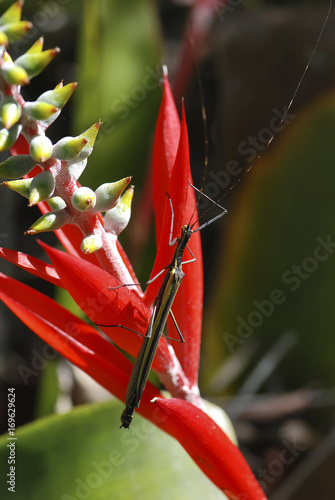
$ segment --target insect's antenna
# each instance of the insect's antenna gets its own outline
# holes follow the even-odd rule
[[[293,104],[308,71],[319,45],[325,29],[329,19],[332,8],[333,0],[330,0],[327,13],[325,18],[322,24],[320,31],[313,49],[305,68],[300,78],[287,107],[280,121],[262,152],[263,153],[258,154],[255,159],[237,180],[217,199],[217,203],[223,198],[231,191],[235,188],[235,187],[254,166],[256,165],[263,155],[268,149],[276,136],[282,127]],[[208,213],[216,204],[211,199],[212,205],[200,216],[202,217]],[[204,186],[204,178],[202,184],[202,190]],[[208,136],[207,138],[207,149],[208,147]],[[206,132],[207,135],[207,129]]]
[[[226,214],[227,214],[227,209],[222,206],[208,196],[203,192],[190,183],[189,183],[192,188],[198,192],[198,197],[202,196],[208,200],[212,203],[212,205],[216,206],[221,209],[221,213],[205,223],[199,226],[197,229],[193,230],[193,232],[196,232],[206,227],[212,223]],[[193,223],[191,227],[192,229],[196,223],[201,219],[201,217]]]
[[[202,179],[200,189],[198,195],[198,202],[200,198],[200,195],[203,191],[207,173],[208,168],[209,148],[208,128],[207,117],[203,88],[200,72],[197,62],[196,63],[199,89],[201,102],[201,111],[203,128],[204,146],[204,166]]]
[[[203,172],[200,189],[196,189],[198,193],[195,206],[190,221],[192,220],[197,209],[199,203],[200,197],[203,192],[204,187],[206,179],[208,167],[209,147],[207,116],[205,104],[204,94],[199,65],[198,60],[196,56],[195,51],[193,51],[193,56],[195,68],[196,68],[197,80],[199,91],[201,106],[201,113],[203,130],[204,148],[204,165]],[[194,41],[193,37],[189,31],[188,35],[191,43],[194,49]],[[197,222],[196,220],[192,226]],[[193,187],[191,183],[189,184]]]

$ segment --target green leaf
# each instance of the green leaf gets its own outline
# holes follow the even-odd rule
[[[137,187],[147,166],[161,95],[160,79],[162,74],[161,59],[161,44],[155,3],[145,0],[128,0],[124,2],[100,0],[95,2],[85,2],[84,19],[80,43],[79,65],[80,71],[78,77],[80,84],[74,96],[76,105],[75,127],[77,133],[98,120],[103,120],[89,165],[81,179],[82,184],[95,188],[103,182],[110,182],[128,175],[136,175]]]
[[[226,257],[217,273],[218,281],[210,301],[211,305],[205,327],[207,368],[212,374],[226,356],[237,351],[243,343],[258,341],[259,346],[258,357],[286,331],[293,330],[299,335],[298,345],[289,355],[283,366],[284,379],[288,382],[288,387],[293,388],[316,379],[330,386],[335,382],[334,361],[335,339],[334,335],[335,309],[333,304],[335,291],[335,250],[327,241],[335,242],[335,151],[334,144],[335,92],[328,94],[299,113],[276,139],[271,150],[245,177],[244,185],[225,219],[226,227],[224,246],[220,254]]]
[[[137,414],[130,430],[119,429],[122,405],[114,400],[106,403],[82,406],[65,415],[48,417],[17,430],[16,453],[16,500],[36,500],[55,499],[64,500],[85,499],[96,500],[123,499],[167,500],[173,498],[185,498],[213,500],[225,497],[202,473],[179,444],[179,443]],[[0,460],[3,475],[10,469],[7,460],[9,452],[7,434],[0,439]],[[9,492],[2,486],[2,499],[12,498],[13,494]]]

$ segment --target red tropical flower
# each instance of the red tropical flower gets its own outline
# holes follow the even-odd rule
[[[201,327],[203,282],[200,235],[196,232],[190,239],[190,247],[197,260],[192,266],[192,272],[187,272],[174,303],[174,314],[186,340],[184,344],[169,345],[165,337],[161,340],[152,366],[171,395],[172,399],[164,399],[153,383],[147,383],[138,412],[177,439],[207,476],[231,499],[262,500],[265,496],[238,449],[215,422],[205,412],[197,386]],[[163,278],[159,277],[149,284],[144,294],[135,287],[112,288],[122,283],[129,283],[129,277],[137,281],[125,254],[117,240],[103,240],[101,248],[94,254],[84,255],[80,249],[82,235],[76,225],[66,225],[55,231],[66,252],[60,251],[41,243],[50,258],[52,266],[27,255],[2,248],[0,255],[31,273],[67,290],[87,316],[97,325],[121,325],[132,330],[118,327],[101,327],[105,334],[119,347],[133,356],[137,355],[143,338],[135,332],[145,335],[150,318],[152,305]],[[96,329],[79,319],[50,298],[0,273],[0,298],[27,326],[71,362],[85,371],[118,398],[124,400],[132,366],[130,361]],[[179,235],[183,224],[189,222],[196,212],[195,194],[188,184],[191,180],[187,130],[184,112],[181,126],[165,74],[163,97],[155,134],[153,160],[154,207],[156,219],[157,254],[152,273],[153,277],[170,263],[174,249],[168,243],[170,235],[171,211],[166,191],[171,198],[174,211],[173,237]],[[84,219],[87,233],[102,225],[102,216],[97,215]],[[17,154],[27,153],[25,140],[21,136],[11,151]],[[40,202],[39,207],[43,213],[49,210],[46,202]]]

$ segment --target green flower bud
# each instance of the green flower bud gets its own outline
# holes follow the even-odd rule
[[[24,37],[29,30],[33,27],[32,23],[28,21],[21,21],[17,22],[12,22],[1,26],[1,30],[5,33],[8,38],[9,42],[15,42],[19,40]]]
[[[81,244],[81,249],[84,254],[89,254],[93,253],[98,250],[102,247],[102,244],[101,235],[92,234],[87,236],[83,239],[83,240]]]
[[[46,120],[56,113],[60,111],[59,108],[55,107],[55,106],[45,102],[41,102],[35,101],[37,102],[25,102],[23,109],[25,114],[30,117],[36,120],[42,120],[40,121]]]
[[[95,210],[104,212],[109,210],[115,207],[119,198],[124,190],[128,185],[132,178],[133,177],[127,177],[116,182],[110,183],[106,183],[98,187],[95,192],[97,201],[96,203]]]
[[[3,49],[2,58],[4,62],[8,62],[13,63],[13,61],[11,57],[7,51]]]
[[[80,138],[86,141],[85,147],[81,150],[77,158],[76,159],[76,163],[85,159],[92,153],[95,140],[101,124],[102,123],[98,122],[93,125],[88,129],[80,135],[79,134],[78,139]]]
[[[16,100],[11,97],[6,97],[3,101],[1,107],[1,116],[3,124],[8,130],[19,120],[21,116],[22,110],[21,106],[18,104]]]
[[[4,62],[0,68],[0,72],[7,83],[11,85],[26,85],[30,83],[29,77],[27,73],[24,68],[18,66],[11,62]]]
[[[61,50],[57,47],[56,48],[47,50],[39,53],[26,53],[21,56],[15,60],[15,64],[19,66],[25,70],[30,78],[34,77],[41,73],[45,68],[54,58]]]
[[[61,82],[61,84],[57,85],[54,90],[47,91],[42,94],[38,97],[37,102],[41,101],[53,105],[61,110],[73,93],[78,83],[71,83],[64,86]]]
[[[1,15],[0,20],[0,25],[2,25],[15,22],[20,21],[21,17],[23,4],[25,2],[21,1],[17,1],[14,3]]]
[[[35,167],[36,163],[31,157],[30,155],[15,155],[17,156],[12,156],[0,164],[0,177],[15,179],[20,178],[27,174]]]
[[[65,201],[60,197],[58,195],[47,200],[48,203],[51,209],[51,210],[55,211],[64,209],[67,206]]]
[[[70,220],[70,216],[66,209],[57,211],[46,213],[39,218],[24,234],[30,235],[39,233],[44,232],[53,231],[57,230],[61,228]]]
[[[9,41],[7,35],[3,32],[2,32],[0,28],[0,47],[3,48],[8,45]],[[0,55],[2,56],[2,52]]]
[[[96,203],[96,197],[94,191],[87,187],[79,187],[73,194],[71,200],[73,207],[79,211],[83,212],[88,211],[93,209]]]
[[[52,155],[53,149],[53,145],[50,139],[43,135],[37,135],[32,138],[30,143],[29,150],[30,154],[35,161],[39,163],[46,162]]]
[[[2,185],[3,185],[8,188],[26,198],[29,199],[30,195],[30,186],[33,179],[29,178],[30,179],[23,179],[3,182]]]
[[[26,54],[32,54],[41,53],[43,49],[44,42],[44,38],[42,37],[40,37],[40,38],[36,40],[32,46],[26,51]]]
[[[51,197],[54,191],[55,187],[55,181],[54,177],[52,173],[48,171],[44,171],[34,177],[31,183],[30,187],[29,206],[36,205],[38,202],[47,200]]]
[[[58,159],[65,161],[69,161],[77,158],[79,153],[85,146],[87,142],[86,138],[79,137],[64,137],[53,146],[53,156]]]
[[[124,230],[128,223],[130,219],[131,213],[131,204],[134,192],[134,188],[132,185],[125,193],[122,197],[117,205],[112,209],[106,212],[104,220],[104,227],[107,232],[115,234],[117,236]]]
[[[0,152],[9,149],[16,141],[21,132],[22,128],[22,124],[16,124],[8,130],[4,128],[0,130]]]

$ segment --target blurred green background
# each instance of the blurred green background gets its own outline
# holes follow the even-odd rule
[[[287,421],[298,420],[307,434],[304,443],[307,454],[326,435],[334,421],[335,340],[334,333],[335,253],[330,241],[335,241],[335,212],[333,190],[335,185],[333,136],[335,128],[335,15],[332,11],[317,50],[287,118],[266,151],[266,146],[292,97],[316,43],[328,6],[328,1],[267,2],[251,1],[230,1],[226,7],[218,0],[210,28],[198,55],[199,75],[193,74],[191,85],[184,92],[190,139],[191,160],[196,185],[200,186],[204,164],[204,134],[201,114],[202,98],[198,83],[200,77],[206,110],[209,141],[209,164],[204,187],[205,193],[221,200],[230,212],[222,220],[203,231],[205,286],[205,304],[200,383],[202,395],[227,408],[236,421],[240,440],[255,471],[282,441]],[[14,57],[28,48],[38,36],[45,35],[47,49],[58,44],[63,52],[42,75],[22,92],[29,101],[61,81],[79,81],[75,96],[49,131],[53,142],[66,135],[78,134],[100,119],[103,123],[95,148],[80,183],[93,187],[131,174],[136,188],[132,221],[122,240],[142,282],[149,275],[155,252],[151,227],[150,182],[147,177],[154,129],[161,93],[159,83],[161,63],[168,63],[172,84],[177,80],[178,60],[188,9],[185,5],[164,1],[60,1],[26,1],[23,15],[34,22],[37,29],[11,52]],[[40,352],[44,345],[11,317],[3,319],[3,350],[6,354],[4,381],[13,380],[20,386],[16,367],[20,362],[30,366],[35,351]],[[53,411],[56,397],[49,397],[57,383],[55,363],[49,362],[27,386],[21,384],[20,413],[23,422]],[[34,240],[18,237],[37,217],[37,212],[25,208],[16,197],[6,193],[1,199],[7,217],[0,217],[1,233],[8,235],[0,244],[42,257]],[[293,392],[302,394],[295,407],[290,400],[278,399]],[[2,271],[22,279],[23,274],[1,263]],[[266,492],[270,495],[285,472],[273,482],[268,482]],[[277,498],[310,498],[295,493]],[[29,277],[29,285],[40,287],[39,283]],[[266,411],[258,406],[268,397]],[[267,415],[273,404],[273,418]]]

